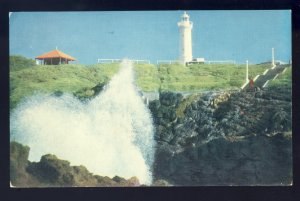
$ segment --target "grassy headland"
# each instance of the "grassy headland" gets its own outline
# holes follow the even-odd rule
[[[187,91],[189,92],[201,90],[222,89],[238,88],[241,87],[245,80],[245,65],[219,64],[199,64],[191,65],[187,67],[179,64],[164,64],[156,66],[151,64],[139,64],[135,66],[137,73],[137,82],[139,87],[144,91],[155,91],[159,90],[166,91]],[[263,64],[265,65],[249,65],[249,77],[252,78],[259,74],[261,74],[267,69],[271,67],[270,65]]]
[[[179,64],[175,64],[169,65],[165,64],[163,65],[159,65],[158,69],[161,82],[161,90],[182,91],[212,90],[213,89],[232,89],[241,87],[245,80],[245,65],[221,64],[197,64],[186,67]],[[249,65],[249,78],[254,77],[258,74],[262,74],[266,69],[272,67],[269,65]]]
[[[81,65],[75,64],[77,65],[68,64],[70,65],[46,66],[35,66],[18,70],[10,69],[10,106],[11,108],[15,107],[18,102],[24,97],[29,96],[33,94],[38,92],[47,93],[62,92],[75,93],[80,91],[84,91],[95,86],[99,84],[103,84],[107,83],[113,75],[117,72],[119,68],[119,64],[99,65],[95,65],[87,66]]]
[[[51,66],[49,65],[41,66],[33,65],[26,67],[23,66],[19,68],[17,62],[10,70],[10,107],[14,108],[19,101],[23,98],[39,92],[45,93],[66,92],[80,95],[80,97],[89,97],[93,96],[95,92],[91,89],[96,86],[106,84],[119,69],[119,63],[86,65],[75,64]],[[196,64],[187,67],[179,64],[162,64],[157,66],[152,64],[135,64],[137,84],[141,90],[149,92],[154,91],[182,91],[189,92],[205,90],[220,89],[231,89],[238,88],[244,83],[245,77],[245,65],[219,64]],[[271,65],[249,65],[249,77],[253,77],[264,72]],[[285,78],[290,80],[290,77]]]

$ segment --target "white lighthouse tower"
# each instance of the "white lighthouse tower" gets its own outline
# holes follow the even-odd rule
[[[193,23],[190,21],[189,20],[189,16],[185,11],[184,13],[181,17],[181,21],[177,23],[179,24],[178,25],[180,33],[179,49],[180,53],[179,57],[180,61],[182,64],[186,64],[186,62],[188,62],[192,61],[192,40],[191,31],[193,27]]]

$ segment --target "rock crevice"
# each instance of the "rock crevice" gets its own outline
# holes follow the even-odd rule
[[[271,90],[252,92],[211,92],[195,95],[185,98],[181,95],[168,92],[160,94],[160,99],[150,102],[149,107],[153,115],[156,131],[155,138],[158,142],[154,167],[154,179],[163,179],[175,185],[290,185],[292,181],[291,122],[291,106],[290,89],[278,90]]]

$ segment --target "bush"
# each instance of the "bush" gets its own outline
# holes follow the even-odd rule
[[[25,57],[18,55],[12,55],[14,56],[10,56],[9,60],[10,66],[10,70],[16,70],[30,67],[35,66],[36,66],[35,60],[31,59],[29,59]]]

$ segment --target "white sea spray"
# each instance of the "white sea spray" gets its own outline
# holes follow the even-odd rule
[[[30,147],[29,161],[39,161],[41,156],[49,153],[54,154],[59,158],[70,161],[72,165],[83,165],[87,167],[89,171],[95,174],[112,177],[116,175],[127,178],[135,176],[144,184],[151,184],[152,180],[152,168],[154,157],[154,130],[151,116],[149,110],[143,102],[137,89],[134,82],[134,74],[132,62],[128,61],[122,61],[120,70],[111,80],[102,92],[96,97],[90,101],[85,103],[80,101],[72,95],[68,94],[64,94],[59,97],[48,95],[36,95],[28,98],[16,107],[11,114],[10,121],[10,126],[11,140],[17,141]]]

